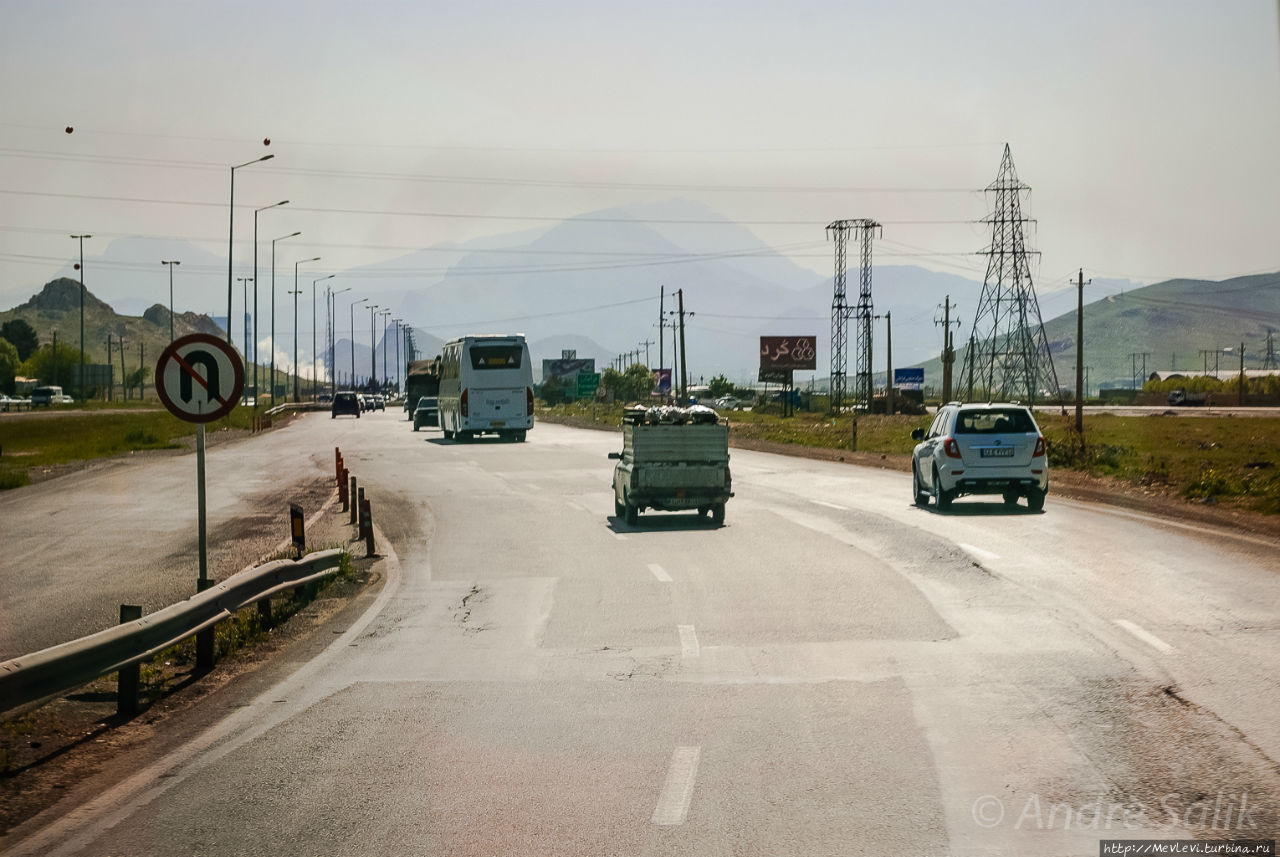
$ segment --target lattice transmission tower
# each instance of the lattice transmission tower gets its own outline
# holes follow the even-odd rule
[[[1029,222],[1021,210],[1021,196],[1031,188],[1018,180],[1009,147],[1006,143],[997,179],[985,189],[995,194],[994,213],[984,221],[992,225],[992,241],[988,252],[988,267],[973,323],[972,354],[965,362],[965,378],[961,385],[968,399],[1004,400],[1016,398],[1029,404],[1047,397],[1061,399],[1061,393],[1032,280],[1028,258],[1034,252],[1026,248],[1023,224]]]
[[[834,221],[826,227],[827,236],[835,240],[835,268],[831,323],[831,409],[836,412],[844,405],[847,379],[847,320],[853,315],[857,339],[853,399],[857,407],[870,408],[873,392],[871,367],[873,311],[871,288],[872,274],[872,239],[882,225],[866,218]],[[854,308],[848,305],[846,290],[847,242],[851,230],[860,236],[859,296]]]

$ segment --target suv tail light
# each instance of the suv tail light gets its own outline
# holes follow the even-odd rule
[[[944,452],[949,457],[958,459],[962,458],[958,442],[953,438],[947,438],[944,443]]]
[[[528,387],[526,389],[526,394],[527,416],[534,416],[534,394],[532,388]]]
[[[1046,444],[1043,436],[1038,436],[1033,453],[1033,457],[1040,457],[1046,455]]]
[[[462,417],[469,417],[468,390],[464,389],[461,394],[460,399],[460,412]]]

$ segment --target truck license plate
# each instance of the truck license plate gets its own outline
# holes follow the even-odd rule
[[[506,424],[505,421],[491,421],[490,426],[493,427],[505,427]]]

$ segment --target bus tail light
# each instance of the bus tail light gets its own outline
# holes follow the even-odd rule
[[[464,389],[461,394],[460,399],[460,410],[461,416],[465,418],[469,416],[468,394],[468,390]]]
[[[526,394],[527,416],[534,416],[534,394],[531,387],[526,387]]]

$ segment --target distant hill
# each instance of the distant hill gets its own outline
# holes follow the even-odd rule
[[[137,368],[140,344],[148,366],[153,366],[162,349],[170,342],[168,308],[158,304],[150,306],[141,317],[121,315],[86,288],[84,296],[84,350],[90,362],[107,363],[108,334],[112,337],[111,363],[119,367],[119,342],[123,338],[126,367],[131,371]],[[80,347],[80,283],[70,278],[58,278],[46,284],[40,292],[24,303],[0,314],[0,323],[13,319],[23,319],[36,331],[41,345],[52,343],[55,331],[59,340],[73,348]],[[176,336],[200,332],[223,336],[223,331],[206,315],[187,312],[174,315],[174,332]]]
[[[1085,366],[1089,367],[1089,385],[1095,390],[1102,386],[1127,387],[1134,383],[1134,367],[1142,375],[1144,351],[1147,373],[1158,370],[1201,370],[1239,367],[1238,347],[1244,342],[1247,368],[1261,367],[1269,329],[1280,331],[1280,272],[1216,281],[1177,279],[1114,294],[1087,303],[1084,308]],[[1074,308],[1044,323],[1060,384],[1074,388],[1076,353],[1076,314]],[[937,359],[924,363],[927,384],[940,384],[940,365]],[[964,338],[957,335],[957,379],[964,359]],[[1146,379],[1137,377],[1138,386]]]

